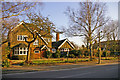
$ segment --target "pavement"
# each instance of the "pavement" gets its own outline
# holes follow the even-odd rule
[[[120,64],[108,64],[106,65],[100,65],[92,66],[80,67],[68,69],[55,70],[45,71],[41,71],[29,72],[21,73],[7,74],[3,74],[2,77],[5,78],[118,78],[118,67],[119,69],[118,65]]]

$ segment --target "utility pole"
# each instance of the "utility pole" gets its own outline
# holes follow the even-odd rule
[[[99,55],[98,64],[101,64],[101,47],[100,36],[100,31],[98,35],[99,41],[99,49],[98,47]]]

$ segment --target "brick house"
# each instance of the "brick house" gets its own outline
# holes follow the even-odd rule
[[[52,47],[53,51],[59,50],[61,52],[65,52],[75,49],[75,47],[67,38],[62,40],[59,40],[59,33],[57,33],[56,36],[56,41],[54,42],[52,42]]]
[[[112,53],[115,53],[113,52],[118,53],[120,54],[120,47],[119,49],[120,45],[120,40],[117,40],[113,41],[115,40],[111,40],[109,41],[102,41],[101,44],[101,50],[104,50],[102,51],[107,50],[108,50]],[[97,49],[99,46],[98,42],[97,44],[96,42],[93,46],[93,49]]]
[[[69,51],[73,49],[75,49],[75,48],[68,39],[60,40],[59,39],[59,33],[55,34],[57,35],[56,38],[57,41],[56,42],[52,42],[52,35],[50,33],[50,29],[49,27],[47,31],[43,31],[43,29],[41,32],[40,28],[39,28],[33,24],[31,23],[24,23],[23,25],[23,22],[22,22],[20,23],[15,27],[11,30],[9,35],[10,39],[8,43],[11,49],[10,54],[10,58],[13,59],[14,57],[18,57],[18,58],[22,57],[22,58],[27,55],[28,48],[28,44],[25,41],[24,37],[28,37],[27,40],[28,41],[29,41],[33,40],[33,36],[31,32],[37,31],[38,32],[36,40],[32,43],[30,45],[30,58],[33,59],[37,59],[42,58],[44,57],[43,53],[45,52],[43,51],[50,51],[54,53],[53,50],[57,50],[57,49],[61,51]],[[24,24],[26,25],[25,27]]]
[[[9,44],[11,45],[9,45],[11,49],[10,57],[11,55],[11,57],[16,56],[26,56],[27,54],[28,48],[27,50],[27,45],[28,45],[25,41],[24,37],[28,37],[28,39],[26,40],[31,41],[33,39],[33,35],[30,33],[33,32],[35,30],[37,30],[39,33],[36,40],[32,43],[31,44],[30,46],[31,58],[37,58],[44,57],[43,54],[43,52],[47,50],[48,50],[49,52],[52,47],[52,35],[51,37],[50,33],[46,33],[45,31],[39,31],[40,29],[36,26],[32,24],[28,23],[25,23],[26,27],[24,25],[23,27],[23,22],[21,22],[21,23],[17,25],[17,26],[12,29],[9,35],[10,39]],[[44,35],[42,38],[41,34]],[[48,31],[50,31],[49,29]]]

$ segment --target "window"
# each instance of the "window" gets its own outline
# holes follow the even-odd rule
[[[19,54],[19,49],[17,48],[14,49],[14,54],[17,55]]]
[[[35,50],[34,53],[39,53],[39,50]]]
[[[20,41],[25,41],[24,37],[27,37],[27,35],[17,35],[17,40]]]
[[[38,40],[34,40],[36,41],[32,44],[34,45],[38,45]]]
[[[52,52],[55,53],[56,51],[56,49],[52,49]]]
[[[27,55],[27,53],[28,49],[25,47],[16,47],[18,48],[14,48],[14,55]]]

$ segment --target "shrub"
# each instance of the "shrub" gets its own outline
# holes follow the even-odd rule
[[[2,61],[2,67],[9,67],[10,65],[10,60],[8,59],[6,59]]]
[[[60,58],[61,54],[59,50],[57,50],[55,54],[56,58]]]
[[[72,50],[68,53],[70,54],[74,54],[74,56],[78,56],[79,55],[77,50]]]
[[[44,53],[44,57],[49,58],[53,57],[52,56],[52,53],[49,51],[45,51]]]
[[[66,58],[67,56],[67,52],[61,52],[61,57],[62,57]]]
[[[2,67],[9,67],[10,65],[10,59],[9,61],[8,56],[10,53],[10,47],[6,47],[5,49],[5,53],[6,54],[2,55]]]
[[[12,59],[17,60],[26,60],[27,55],[16,55],[18,56],[13,56]]]
[[[75,55],[73,54],[69,54],[70,59],[71,58],[75,58]]]

